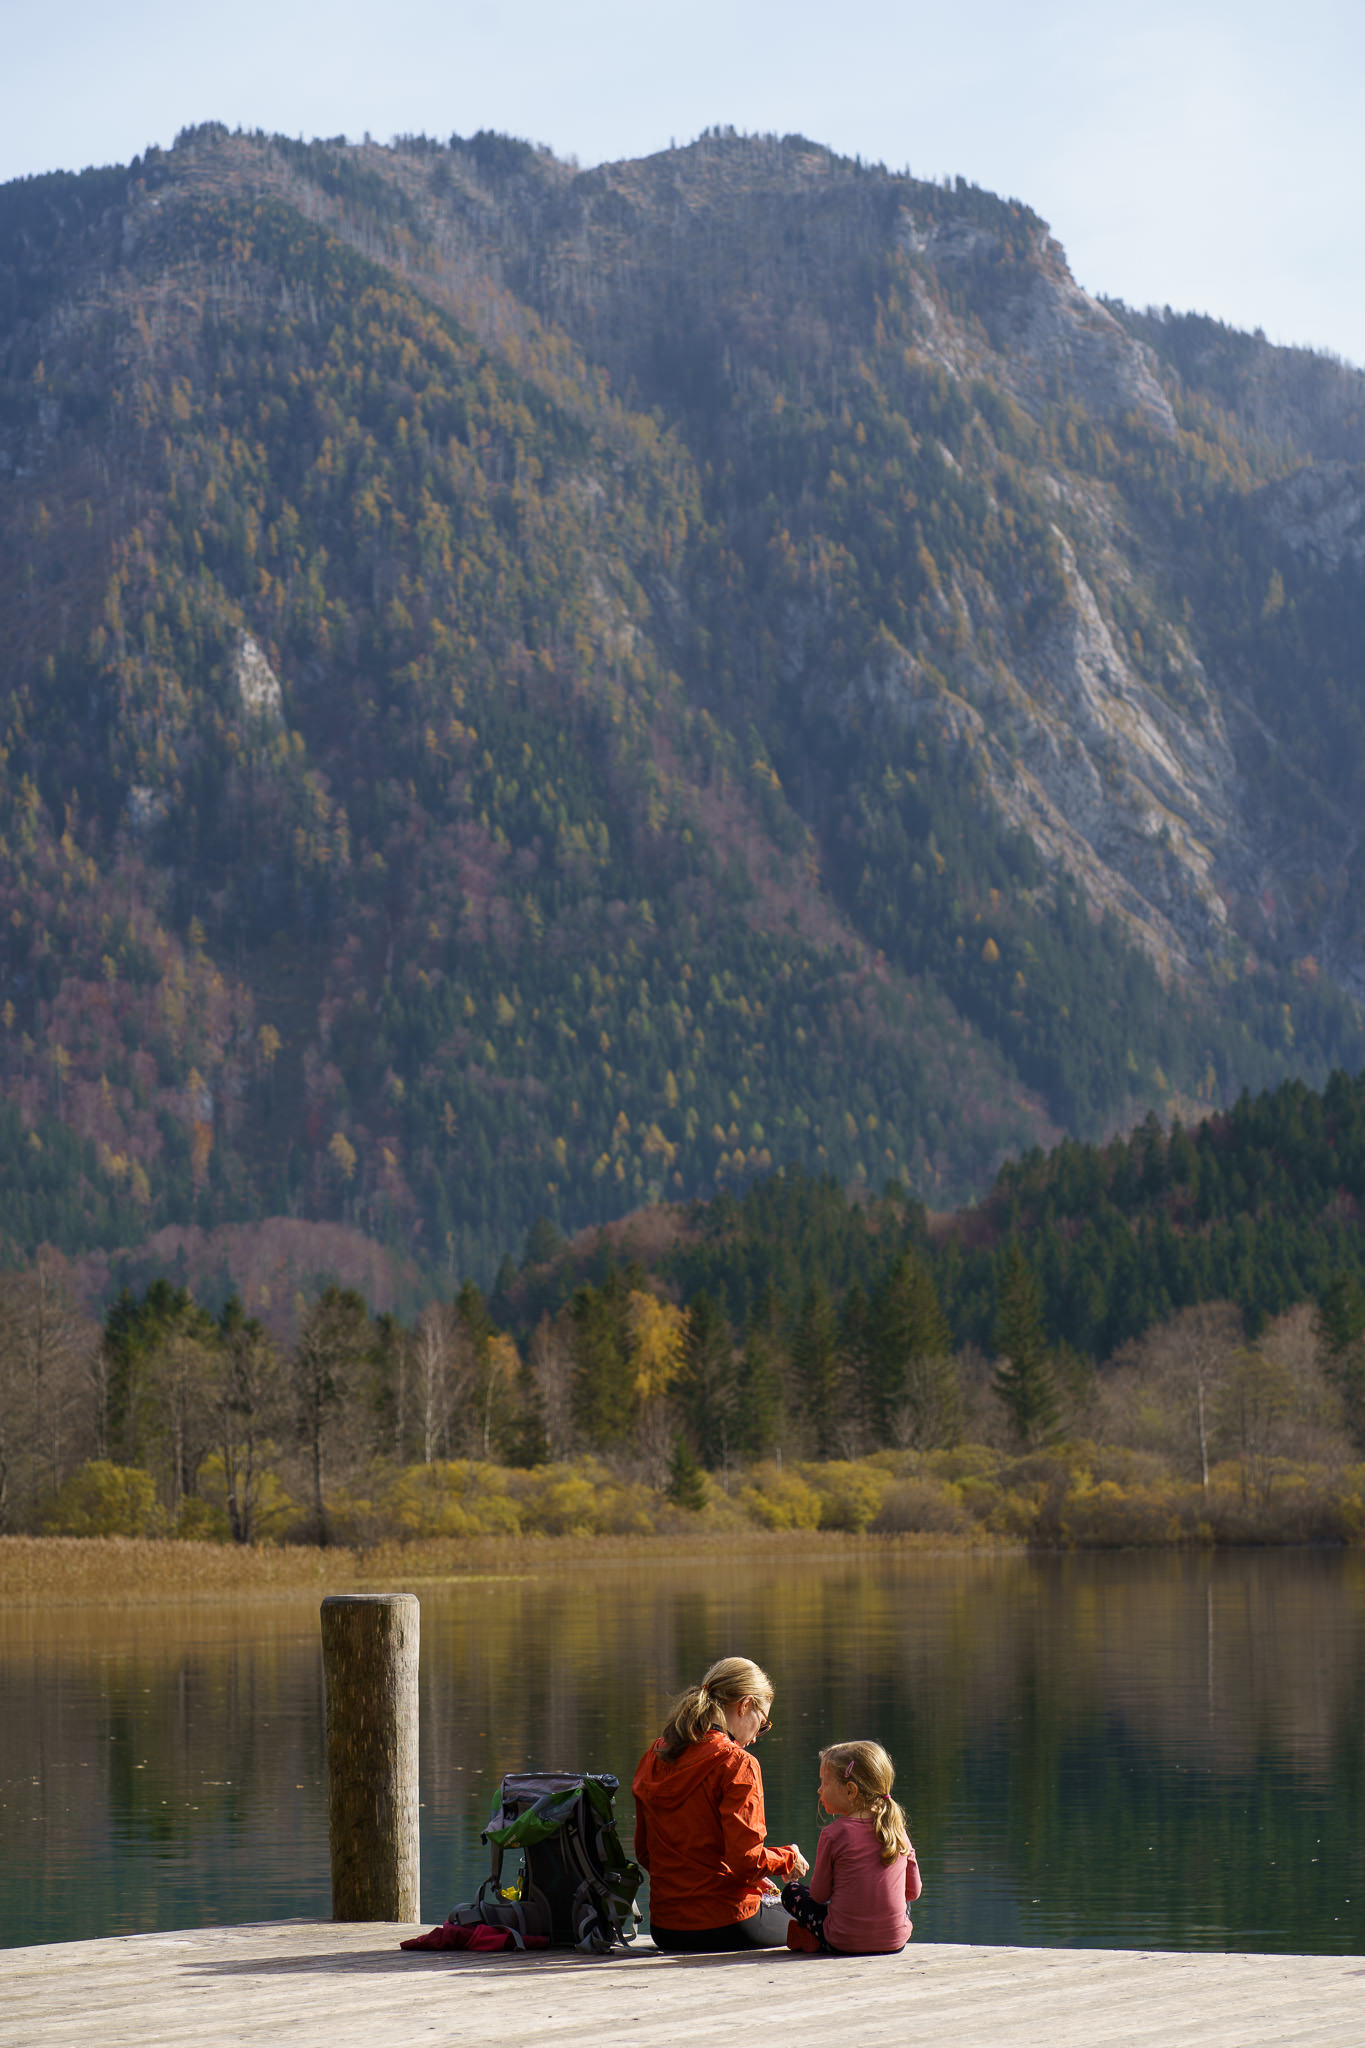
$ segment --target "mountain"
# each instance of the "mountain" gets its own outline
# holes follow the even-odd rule
[[[304,144],[208,126],[121,168],[0,187],[0,1089],[0,1232],[14,1253],[47,1239],[73,1254],[282,1216],[355,1226],[437,1271],[487,1275],[540,1214],[564,1230],[797,1165],[872,1189],[894,1180],[939,1208],[974,1195],[1008,1153],[1230,1103],[1243,1088],[1365,1064],[1365,892],[1361,850],[1362,374],[1207,322],[1099,304],[1078,288],[1044,223],[1020,203],[888,174],[803,141],[712,133],[686,149],[584,172],[507,138]]]

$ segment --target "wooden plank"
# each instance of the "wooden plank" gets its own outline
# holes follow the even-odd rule
[[[1365,1960],[1344,1958],[967,1947],[916,1943],[894,1958],[809,1958],[777,1953],[719,1957],[660,1956],[649,1944],[599,1960],[558,1953],[490,1958],[399,1952],[400,1925],[296,1921],[0,1951],[0,2043],[6,2048],[237,2048],[411,2048],[422,2043],[605,2042],[609,2048],[658,2048],[760,2032],[763,2039],[856,2048],[936,2039],[957,2048],[1267,2048],[1360,2048],[1365,2039]]]

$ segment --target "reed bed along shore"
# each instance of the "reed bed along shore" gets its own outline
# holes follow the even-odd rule
[[[733,1530],[699,1530],[690,1534],[443,1538],[362,1546],[234,1546],[178,1539],[0,1537],[0,1607],[262,1600],[403,1587],[480,1576],[524,1576],[589,1562],[595,1567],[629,1567],[716,1562],[734,1555]],[[833,1531],[749,1531],[745,1538],[745,1558],[846,1556],[906,1547],[960,1550],[1020,1548],[987,1536],[880,1536]]]

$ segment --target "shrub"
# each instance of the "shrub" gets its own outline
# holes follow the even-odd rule
[[[287,1536],[305,1520],[298,1505],[287,1491],[277,1473],[268,1468],[256,1472],[253,1479],[253,1499],[251,1517],[252,1541],[256,1543],[275,1541]],[[198,1477],[199,1495],[227,1525],[227,1491],[223,1460],[220,1454],[212,1453],[204,1462]]]
[[[1202,1496],[1197,1488],[1167,1484],[1131,1486],[1127,1490],[1111,1479],[1084,1485],[1069,1493],[1061,1504],[1056,1528],[1061,1541],[1093,1548],[1166,1545],[1180,1542],[1193,1528]]]
[[[410,1537],[463,1536],[518,1533],[523,1524],[519,1505],[504,1488],[507,1475],[498,1468],[466,1459],[406,1467],[396,1475],[384,1493],[381,1512],[383,1519]]]
[[[887,1483],[884,1475],[864,1463],[857,1464],[846,1461],[833,1461],[823,1464],[802,1466],[801,1475],[816,1493],[819,1501],[819,1527],[859,1533],[871,1525],[881,1506]]]
[[[818,1528],[821,1523],[821,1497],[797,1472],[783,1470],[771,1461],[755,1466],[738,1496],[740,1507],[762,1526],[772,1529]]]
[[[565,1466],[538,1468],[527,1475],[527,1490],[523,1498],[524,1528],[547,1535],[586,1535],[598,1533],[599,1525],[601,1486],[594,1483],[594,1477]]]
[[[182,1540],[224,1543],[231,1541],[231,1529],[226,1513],[206,1500],[197,1496],[187,1496],[181,1502],[175,1525],[175,1536]]]
[[[927,1476],[894,1481],[886,1491],[876,1514],[869,1526],[873,1533],[962,1533],[973,1528],[973,1520],[964,1506],[960,1492],[956,1487]]]
[[[144,1537],[165,1535],[166,1517],[156,1500],[154,1481],[148,1473],[138,1468],[118,1466],[105,1459],[87,1462],[62,1485],[43,1519],[46,1532],[59,1535]]]
[[[1004,1461],[1000,1453],[992,1447],[974,1443],[967,1443],[952,1448],[929,1453],[922,1460],[923,1469],[942,1479],[954,1482],[969,1480],[995,1481]]]

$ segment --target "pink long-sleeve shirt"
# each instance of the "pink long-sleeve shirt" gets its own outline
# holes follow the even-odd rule
[[[829,1822],[820,1833],[809,1887],[811,1898],[829,1904],[823,1934],[832,1948],[847,1953],[885,1953],[901,1950],[912,1933],[906,1905],[920,1896],[922,1885],[914,1850],[883,1865],[879,1845],[870,1819],[842,1816]]]

